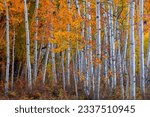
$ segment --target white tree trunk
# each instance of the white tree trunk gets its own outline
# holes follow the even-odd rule
[[[56,70],[56,66],[55,57],[55,53],[53,52],[54,46],[54,44],[51,44],[51,48],[52,50],[51,54],[52,58],[52,74],[54,82],[55,83],[57,83],[57,79]]]
[[[36,81],[37,73],[37,46],[38,32],[38,10],[39,4],[39,0],[36,0],[35,13],[35,28],[34,41],[34,67],[33,80]]]
[[[78,12],[79,17],[81,13],[80,12],[79,1],[77,0],[75,0],[76,4],[76,8]]]
[[[10,61],[10,44],[9,39],[10,41],[9,36],[9,15],[8,8],[6,0],[4,0],[4,4],[6,13],[6,60],[7,58],[6,67],[6,72],[5,87],[5,95],[9,94],[8,93],[9,85],[9,75]]]
[[[118,57],[119,71],[120,81],[121,95],[122,99],[124,99],[124,84],[123,77],[122,64],[121,65],[122,61],[121,54],[120,41],[120,36],[121,38],[120,34],[121,35],[119,31],[119,25],[117,21],[117,30],[118,28],[117,32],[118,46]]]
[[[28,87],[31,91],[32,87],[32,83],[31,70],[30,55],[30,38],[29,31],[28,16],[27,4],[26,0],[24,0],[24,9],[25,21],[26,35],[26,56],[27,70],[27,75],[28,83]]]
[[[50,48],[50,43],[48,41],[47,47],[45,60],[44,69],[43,80],[43,84],[45,84],[46,76],[47,67],[49,54]]]
[[[135,4],[132,0],[131,2],[130,9],[130,99],[136,99],[136,86],[135,71],[135,45],[134,30],[134,12]]]
[[[70,41],[68,42],[67,55],[67,62],[66,66],[67,70],[67,85],[70,93],[71,88],[70,90],[70,53],[71,49],[70,45]],[[70,12],[71,6],[71,2],[72,1],[68,0],[67,5],[68,3],[68,9]],[[70,29],[70,24],[68,24],[67,26],[67,30],[69,33]]]
[[[101,58],[101,31],[100,16],[100,0],[96,0],[96,57],[100,62]],[[100,75],[101,69],[101,63],[98,63],[96,67],[96,71],[98,71],[95,73],[98,73],[94,76],[96,76],[96,80],[95,93],[95,99],[100,99],[100,80],[101,76],[100,78],[101,73]]]
[[[140,85],[141,95],[144,99],[145,91],[145,78],[144,63],[144,35],[143,20],[143,3],[144,5],[143,0],[140,0],[140,27],[139,25],[140,31]]]

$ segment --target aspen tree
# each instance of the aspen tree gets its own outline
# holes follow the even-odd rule
[[[129,90],[128,92],[129,86],[129,75],[127,69],[127,57],[126,59],[127,53],[127,47],[129,36],[128,25],[129,27],[129,15],[130,11],[129,13],[130,9],[130,3],[128,6],[127,15],[127,19],[126,17],[127,24],[126,22],[127,25],[126,34],[124,46],[123,55],[123,60],[122,65],[123,63],[122,67],[123,65],[123,72],[126,78],[126,97],[128,100],[129,96]]]
[[[29,30],[28,17],[27,2],[28,1],[24,0],[24,9],[25,21],[26,35],[26,57],[27,71],[28,86],[28,87],[31,91],[32,88],[32,83],[31,70],[30,55],[30,39]]]
[[[84,76],[85,76],[85,51],[86,45],[85,47],[81,49],[81,67],[80,65],[81,71],[80,70],[81,73],[81,77]],[[85,37],[85,23],[86,22],[82,21],[81,31],[81,35],[84,40]],[[82,11],[82,18],[85,19],[85,11],[86,1],[84,0],[82,0],[82,8],[83,6]],[[85,87],[85,86],[84,85],[84,87]]]
[[[101,59],[101,31],[100,16],[100,0],[96,0],[96,58],[100,61]],[[96,67],[97,74],[95,75],[96,77],[96,82],[95,93],[95,97],[96,99],[100,99],[100,80],[101,76],[100,78],[101,72],[100,74],[101,70],[101,63],[99,62],[97,66]]]
[[[78,99],[78,91],[77,78],[76,71],[77,73],[77,66],[76,68],[77,64],[76,63],[78,62],[74,62],[78,60],[76,59],[75,61],[74,59],[78,57],[74,57],[73,59],[73,74],[75,87],[76,96]],[[74,55],[77,56],[77,55],[78,54]]]
[[[46,52],[45,62],[44,67],[43,80],[43,84],[45,84],[46,76],[47,67],[49,54],[50,48],[50,43],[48,41]]]
[[[54,44],[51,44],[51,48],[52,50],[51,54],[52,60],[52,74],[54,82],[55,83],[57,83],[57,77],[56,70],[55,57],[55,53],[53,52],[54,46]]]
[[[33,72],[34,70],[33,75],[33,80],[36,81],[37,73],[37,45],[38,31],[38,10],[39,4],[39,0],[36,0],[35,11],[35,28],[34,41],[34,68]]]
[[[119,30],[117,30],[117,34],[118,46],[118,56],[119,70],[120,84],[121,92],[121,96],[123,100],[124,98],[124,84],[123,77],[122,64],[121,65],[122,61],[121,55],[120,42],[120,36],[118,35],[121,35]],[[119,26],[118,21],[117,23],[117,27],[120,27]],[[119,28],[117,28],[117,29],[118,29]]]
[[[109,0],[108,2],[109,6],[108,19],[109,33],[110,47],[110,66],[112,73],[111,79],[112,81],[112,88],[115,88],[116,86],[116,64],[115,55],[115,51],[114,36],[113,21],[113,11],[112,7],[113,3],[113,0]]]
[[[144,63],[144,35],[143,20],[143,8],[144,10],[143,5],[144,5],[143,0],[140,0],[140,26],[139,24],[140,32],[139,30],[140,34],[140,88],[142,97],[144,98],[145,92],[145,78]]]
[[[135,85],[136,86],[135,71],[135,44],[134,29],[134,11],[135,5],[134,1],[131,0],[130,7],[130,99],[136,99],[136,90],[135,87],[136,89]]]
[[[91,19],[90,10],[90,2],[87,2],[86,5],[87,12],[86,13],[87,22],[86,29],[86,40],[88,43],[86,47],[86,57],[87,55],[86,60],[86,69],[87,67],[86,72],[86,85],[87,83],[86,87],[87,85],[86,89],[87,87],[86,91],[87,95],[89,95],[91,87],[91,83],[94,84],[93,82],[94,82],[93,66],[93,62],[92,57],[93,59],[92,54],[92,45],[88,42],[92,42],[91,29],[91,24],[89,23]]]
[[[9,94],[8,93],[9,85],[9,75],[10,61],[10,41],[9,37],[10,39],[9,34],[9,13],[7,4],[6,0],[4,0],[4,4],[6,13],[6,60],[7,58],[6,67],[6,72],[5,87],[5,95]]]
[[[104,75],[107,80],[106,80],[107,82],[108,88],[110,84],[110,81],[108,77],[108,65],[109,61],[108,56],[108,43],[109,45],[108,40],[108,33],[107,22],[108,22],[107,19],[105,24],[104,22],[104,32],[105,46],[106,44],[104,51],[105,58],[104,61]],[[107,16],[107,12],[104,12],[103,15],[104,18],[108,17]],[[104,10],[104,7],[105,9],[104,0],[102,2],[102,7]]]
[[[70,53],[71,51],[70,42],[68,42],[67,55],[67,62],[66,66],[67,70],[67,83],[69,90],[70,93]],[[71,1],[69,0],[67,0],[68,8],[69,12],[71,8]],[[70,29],[70,24],[67,24],[67,30],[69,33]]]

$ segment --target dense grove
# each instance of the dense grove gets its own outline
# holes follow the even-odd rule
[[[0,0],[0,99],[134,99],[150,99],[150,19],[150,0]]]

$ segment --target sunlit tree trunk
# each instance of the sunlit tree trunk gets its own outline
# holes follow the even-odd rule
[[[67,78],[66,76],[67,80],[67,85],[70,93],[70,51],[71,53],[70,41],[68,42],[67,55],[66,69],[67,67],[66,71],[67,69]],[[72,1],[68,0],[67,5],[68,3],[68,9],[70,12],[71,6],[71,2]],[[70,24],[68,24],[67,26],[67,30],[69,33],[70,29]]]
[[[94,81],[93,66],[93,62],[92,57],[93,59],[92,54],[92,46],[91,41],[92,43],[91,27],[90,20],[91,22],[90,7],[90,2],[87,2],[86,5],[86,11],[87,9],[86,16],[87,20],[86,31],[86,42],[88,43],[86,47],[86,56],[88,56],[84,59],[86,59],[86,82],[85,80],[86,86],[86,95],[88,96],[90,92],[92,84],[95,84],[93,83]]]
[[[34,41],[34,68],[33,72],[34,70],[33,75],[33,80],[36,81],[37,73],[37,45],[38,31],[38,10],[39,4],[39,0],[36,0],[35,13],[35,28]]]
[[[27,75],[28,83],[28,87],[31,91],[32,87],[32,83],[31,70],[30,55],[30,38],[29,31],[28,16],[27,4],[26,0],[24,0],[24,9],[25,21],[26,35],[26,56],[27,70]]]
[[[143,8],[144,10],[143,6],[144,2],[143,4],[143,0],[140,0],[140,27],[139,25],[140,31],[140,88],[142,97],[144,98],[145,92],[145,78],[144,63],[144,35],[143,20]]]
[[[135,71],[135,45],[134,30],[134,11],[135,5],[134,1],[131,1],[130,10],[130,99],[136,99],[136,88],[135,90],[136,86]]]
[[[108,22],[109,26],[108,27],[109,31],[110,45],[110,66],[112,74],[111,78],[112,88],[115,88],[116,86],[116,67],[115,52],[115,47],[114,36],[113,21],[113,11],[112,6],[113,2],[114,1],[110,0],[107,2],[109,3],[109,7],[108,18],[109,19]]]
[[[54,46],[54,44],[51,44],[51,49],[52,49],[51,53],[52,59],[52,76],[55,84],[56,82],[57,84],[57,79],[56,70],[56,66],[55,57],[55,53],[53,52]]]
[[[100,64],[101,58],[101,32],[100,17],[100,0],[96,0],[96,59],[100,60],[99,61],[96,67],[97,74],[95,75],[96,79],[95,94],[95,99],[100,99],[100,80],[101,76],[100,78],[101,73],[100,75],[101,69],[101,62]]]
[[[6,0],[4,0],[4,4],[6,13],[6,60],[7,58],[6,65],[6,72],[5,87],[5,95],[9,94],[8,93],[9,85],[9,75],[10,61],[10,42],[8,41],[10,41],[9,37],[10,39],[9,34],[9,13],[7,4]]]

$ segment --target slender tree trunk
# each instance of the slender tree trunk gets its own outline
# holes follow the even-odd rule
[[[81,13],[80,12],[79,1],[77,0],[75,0],[76,4],[76,8],[78,12],[79,17]]]
[[[148,75],[149,73],[148,72],[150,69],[150,32],[149,30],[149,35],[148,48],[146,62],[146,78],[148,79],[149,78]]]
[[[64,60],[64,52],[62,52],[62,60],[61,58],[62,66],[62,70],[63,82],[63,90],[66,91],[66,82],[65,73]]]
[[[96,0],[96,60],[97,58],[100,62],[101,60],[101,32],[100,17],[100,0]],[[94,76],[96,76],[96,80],[95,93],[95,99],[100,99],[100,80],[101,76],[100,78],[101,73],[100,75],[101,69],[101,64],[99,61],[96,67],[97,74]]]
[[[150,62],[150,32],[149,30],[149,35],[148,48],[147,57],[146,64],[147,68],[149,68]]]
[[[140,28],[139,26],[140,30],[140,85],[141,95],[144,100],[145,92],[145,78],[144,63],[144,35],[143,20],[143,8],[144,10],[143,6],[144,2],[143,4],[143,0],[140,0]]]
[[[78,91],[77,78],[77,73],[76,75],[77,69],[77,64],[75,64],[75,60],[73,58],[73,74],[75,86],[76,97],[78,98]],[[76,56],[77,56],[77,55],[76,54]],[[76,57],[75,56],[75,58],[76,58]],[[76,61],[77,61],[77,60],[76,59]]]
[[[26,56],[27,70],[27,75],[28,83],[28,87],[31,91],[32,87],[32,83],[31,70],[30,55],[30,39],[29,30],[28,17],[27,2],[28,1],[24,0],[24,9],[25,21],[26,35]]]
[[[111,75],[112,87],[113,88],[117,87],[116,86],[116,67],[115,52],[115,46],[114,42],[115,44],[114,40],[113,25],[113,11],[112,7],[113,1],[111,0],[109,0],[108,4],[109,2],[109,8],[108,19],[109,27],[108,26],[109,30],[110,46],[110,65],[111,71],[113,75],[112,77]]]
[[[71,90],[70,87],[71,89],[70,82],[70,51],[71,53],[70,41],[68,42],[67,55],[67,65],[66,63],[67,71],[67,85],[70,93]],[[71,2],[72,1],[68,0],[68,8],[69,12],[71,8]],[[70,29],[70,24],[68,24],[67,26],[67,30],[69,33]]]
[[[6,56],[7,60],[6,65],[6,72],[5,87],[5,95],[9,94],[8,93],[9,85],[9,75],[10,61],[10,42],[8,41],[10,41],[9,37],[10,39],[9,34],[9,13],[7,4],[6,0],[4,0],[4,4],[6,13]]]
[[[129,75],[127,69],[127,57],[126,59],[127,53],[127,47],[129,36],[128,28],[126,29],[126,35],[124,47],[123,54],[122,53],[123,59],[122,57],[123,61],[122,63],[123,69],[123,73],[126,79],[126,99],[129,99]],[[130,7],[130,3],[128,6],[127,16],[127,20],[126,18],[127,22],[126,25],[127,23],[127,27],[129,26],[129,19]]]
[[[38,10],[39,4],[39,0],[36,0],[35,13],[35,28],[34,41],[34,67],[33,80],[36,81],[37,73],[37,45],[38,31]]]
[[[104,54],[105,55],[104,62],[104,76],[105,78],[107,83],[106,84],[108,90],[110,86],[110,79],[108,77],[108,66],[109,68],[108,63],[109,63],[108,54],[108,45],[109,47],[108,38],[108,31],[107,24],[108,20],[106,20],[106,24],[104,21],[104,36],[105,42],[104,40],[105,45]],[[103,18],[107,18],[107,12],[104,12],[103,17]],[[105,9],[104,0],[102,2],[102,8]]]
[[[121,96],[124,101],[124,84],[123,77],[122,64],[121,65],[122,62],[121,57],[120,44],[120,36],[118,35],[121,35],[119,31],[117,30],[117,34],[118,44],[118,57],[119,71],[120,81],[121,95]],[[117,26],[118,28],[117,29],[119,28],[118,24],[119,25],[117,22]]]
[[[15,48],[15,37],[16,39],[15,35],[16,37],[15,27],[13,30],[13,36],[12,49],[12,68],[11,81],[11,90],[13,90],[14,80],[14,60],[15,56],[14,52]]]
[[[44,69],[43,80],[43,84],[45,84],[46,76],[47,67],[49,54],[50,48],[50,43],[48,41],[47,47],[45,60]]]
[[[54,45],[55,44],[51,44],[52,52],[51,51],[52,61],[52,74],[55,85],[57,82],[56,68],[55,55],[54,51],[53,53]]]
[[[135,5],[134,1],[131,1],[130,10],[130,99],[136,99],[136,88],[135,90],[136,86],[135,88],[136,84],[135,71],[135,46],[134,31],[134,11]]]

